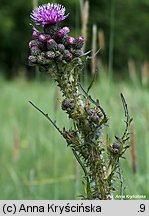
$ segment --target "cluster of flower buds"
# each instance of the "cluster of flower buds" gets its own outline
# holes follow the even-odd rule
[[[38,31],[33,25],[33,37],[34,39],[29,43],[29,47],[31,51],[31,54],[28,59],[30,65],[36,65],[36,64],[40,66],[47,65],[54,61],[57,63],[61,62],[65,64],[69,62],[75,58],[75,57],[79,57],[83,55],[82,46],[83,48],[84,42],[84,37],[80,36],[76,38],[69,36],[70,31],[69,27],[66,27],[60,28],[57,23],[63,20],[68,16],[64,16],[65,10],[64,6],[57,4],[49,4],[51,3],[41,6],[32,12],[31,16],[32,20],[43,27],[43,32]]]
[[[90,121],[95,123],[98,124],[101,118],[102,114],[98,112],[94,109],[88,109],[87,112],[88,113],[88,117]]]

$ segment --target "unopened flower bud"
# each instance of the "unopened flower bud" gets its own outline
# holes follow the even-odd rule
[[[71,110],[75,108],[75,105],[73,100],[71,99],[64,99],[62,103],[62,109],[65,110],[69,110],[67,109]]]
[[[115,142],[111,144],[110,147],[110,152],[114,154],[118,154],[120,152],[120,148],[121,146],[119,142]]]
[[[99,123],[100,118],[99,117],[94,109],[89,109],[87,112],[89,116],[89,119],[95,123]]]
[[[99,123],[100,118],[98,118],[100,117],[96,114],[93,115],[89,118],[95,123]]]
[[[62,44],[58,44],[58,48],[57,46],[58,52],[59,50],[62,54],[64,52],[65,48],[66,47]]]
[[[39,34],[40,34],[39,31],[33,31],[32,35],[34,36],[32,37],[38,38]]]
[[[36,64],[37,60],[36,56],[31,55],[28,57],[29,65],[31,65],[32,66]]]
[[[46,57],[50,59],[56,58],[55,57],[55,53],[52,51],[47,51],[46,53]]]
[[[40,35],[39,33],[38,40],[41,42],[46,42],[48,38],[49,37],[45,34],[41,33]]]
[[[71,61],[73,57],[72,53],[71,53],[67,50],[65,50],[64,53],[64,59],[67,61]]]
[[[77,49],[81,49],[83,47],[85,40],[83,36],[79,36],[76,40],[76,47]]]
[[[63,29],[61,29],[57,32],[56,36],[59,38],[63,38],[65,35],[65,31],[64,33]]]
[[[64,27],[58,31],[56,35],[58,38],[62,38],[67,35],[70,31],[71,30],[67,27]]]
[[[42,52],[41,51],[37,46],[33,46],[31,49],[31,55],[37,56],[38,55]]]
[[[113,148],[120,149],[120,143],[118,142],[114,142],[112,145]]]
[[[74,45],[76,41],[75,38],[69,36],[69,37],[66,38],[66,40],[69,46],[70,45]]]
[[[37,41],[33,40],[29,42],[29,47],[30,49],[38,44],[35,42]]]
[[[74,50],[73,54],[77,57],[82,56],[84,54],[83,50],[77,49],[78,50]]]
[[[47,46],[48,50],[53,51],[55,51],[57,48],[57,44],[54,39],[48,39],[47,42]]]
[[[70,28],[68,27],[63,27],[63,32],[64,30],[67,35],[70,31]]]

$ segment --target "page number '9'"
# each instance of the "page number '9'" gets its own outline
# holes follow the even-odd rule
[[[138,212],[145,212],[145,204],[140,204],[140,210],[139,208]]]

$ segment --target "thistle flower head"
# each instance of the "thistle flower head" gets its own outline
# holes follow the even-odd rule
[[[63,5],[59,4],[47,3],[49,4],[44,4],[43,6],[39,6],[39,7],[32,11],[31,16],[32,20],[37,23],[37,24],[42,26],[42,27],[47,24],[56,24],[56,23],[61,21],[65,19],[68,15],[65,15],[65,7]]]
[[[83,52],[82,49],[84,42],[84,37],[80,36],[81,37],[76,38],[69,36],[70,28],[66,26],[61,28],[57,23],[65,19],[68,15],[65,14],[65,8],[63,5],[59,4],[48,3],[38,7],[34,10],[32,12],[30,16],[35,23],[43,27],[43,31],[40,31],[31,24],[33,32],[32,34],[34,39],[29,43],[29,47],[31,52],[31,59],[28,60],[31,62],[31,65],[37,65],[41,68],[42,65],[42,71],[45,67],[45,71],[50,70],[52,62],[59,63],[63,66],[68,63],[71,65],[71,60],[73,65],[82,65],[83,63],[81,59],[81,56]],[[57,73],[57,68],[50,73]],[[37,61],[34,60],[32,56],[36,57]],[[72,60],[78,57],[76,61],[72,61]],[[44,68],[43,67],[44,64]]]

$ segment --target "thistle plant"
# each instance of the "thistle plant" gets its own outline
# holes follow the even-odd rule
[[[63,100],[61,104],[62,110],[67,113],[69,119],[73,121],[73,128],[67,128],[60,129],[50,117],[35,105],[31,101],[30,103],[41,113],[48,119],[63,137],[66,141],[68,146],[72,149],[74,156],[80,165],[84,173],[84,177],[83,179],[85,187],[83,199],[100,199],[104,200],[111,199],[111,196],[114,189],[114,184],[115,176],[120,165],[120,158],[122,158],[127,148],[130,147],[125,143],[129,138],[129,126],[132,120],[129,115],[127,105],[123,95],[121,94],[122,103],[124,108],[126,120],[125,119],[126,126],[123,134],[120,138],[116,136],[111,144],[108,139],[104,144],[102,137],[103,129],[107,126],[108,118],[104,110],[101,106],[98,100],[93,99],[80,83],[80,75],[83,68],[86,63],[91,57],[88,52],[84,53],[82,49],[85,41],[84,37],[80,36],[76,38],[70,36],[70,28],[66,26],[60,27],[59,23],[69,16],[65,14],[65,7],[59,4],[52,4],[48,3],[33,10],[31,14],[32,21],[43,28],[41,32],[32,25],[34,39],[29,44],[31,54],[28,58],[29,64],[32,66],[38,65],[40,71],[46,71],[56,82],[62,92]]]

